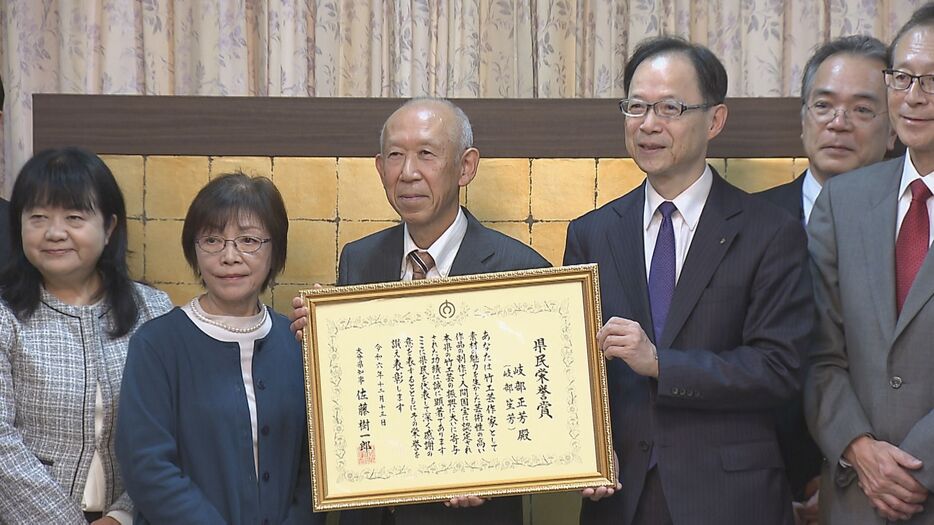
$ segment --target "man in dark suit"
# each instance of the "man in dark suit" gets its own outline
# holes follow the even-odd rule
[[[821,46],[807,62],[802,80],[801,97],[802,143],[809,162],[809,168],[793,181],[762,192],[762,196],[788,210],[805,225],[824,181],[838,174],[881,161],[887,151],[894,147],[895,135],[885,114],[886,94],[881,71],[886,65],[886,48],[882,42],[870,36],[854,35],[835,39]]]
[[[619,105],[625,116],[626,147],[648,180],[638,188],[569,224],[564,264],[599,263],[604,322],[597,339],[606,357],[614,442],[622,488],[617,492],[605,487],[586,490],[581,522],[590,524],[792,524],[791,496],[775,431],[775,409],[796,395],[802,379],[804,345],[813,323],[805,232],[787,213],[726,183],[706,162],[707,143],[721,132],[727,117],[727,77],[723,65],[709,49],[669,36],[642,42],[623,71],[627,97]]]
[[[341,252],[337,285],[345,285],[432,278],[547,267],[549,263],[535,251],[521,242],[483,226],[469,211],[459,205],[459,189],[469,184],[476,174],[480,155],[473,142],[469,120],[462,110],[447,100],[422,98],[409,101],[393,113],[384,124],[381,136],[381,152],[376,157],[376,167],[389,202],[402,219],[403,223],[347,244]],[[517,497],[496,498],[488,501],[469,496],[441,503],[399,506],[394,509],[374,509],[342,512],[341,524],[377,525],[391,523],[398,525],[460,524],[520,524],[523,518],[521,499]],[[300,308],[295,313],[301,320],[306,312]],[[301,328],[303,323],[299,320],[292,328]]]
[[[897,33],[889,49],[886,73],[888,118],[907,151],[904,156],[855,170],[829,180],[818,198],[808,226],[818,323],[805,390],[805,412],[811,432],[827,458],[821,477],[821,518],[824,523],[876,524],[903,521],[913,524],[934,524],[934,513],[927,502],[934,487],[934,390],[931,379],[934,374],[934,257],[930,256],[934,174],[934,2],[921,7]]]
[[[818,48],[806,64],[802,81],[801,96],[802,142],[809,161],[809,169],[793,181],[765,191],[760,195],[788,211],[805,226],[815,201],[825,181],[838,174],[881,161],[887,150],[893,148],[895,136],[887,118],[885,85],[880,70],[886,66],[886,47],[879,39],[863,35],[854,35],[835,39]],[[808,432],[803,414],[802,398],[798,397],[779,411],[779,435],[788,474],[801,523],[817,522],[819,477],[822,455]]]

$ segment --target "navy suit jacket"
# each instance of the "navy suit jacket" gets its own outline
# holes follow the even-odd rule
[[[4,267],[11,257],[11,238],[9,210],[9,204],[5,199],[0,199],[0,271]]]
[[[638,376],[620,359],[609,360],[607,368],[614,446],[618,457],[622,490],[615,496],[595,503],[584,500],[581,523],[631,524],[643,486],[653,445],[656,449],[659,473],[673,523],[710,524],[792,524],[791,497],[776,436],[774,411],[798,393],[802,381],[803,351],[812,326],[813,309],[804,229],[783,211],[732,186],[716,175],[678,280],[663,334],[653,333],[646,278],[643,237],[644,185],[569,224],[564,264],[599,263],[604,323],[613,315],[637,321],[658,349],[659,379]]]
[[[549,267],[549,263],[530,247],[510,237],[484,226],[464,208],[468,223],[467,230],[451,268],[450,275],[455,276]],[[404,226],[400,224],[347,244],[341,252],[337,285],[347,285],[399,281],[401,272],[404,244]],[[395,508],[395,525],[471,524],[502,525],[522,524],[523,518],[521,497],[515,496],[491,499],[478,507],[462,509],[450,509],[439,503],[400,506]],[[380,525],[382,508],[342,512],[340,525]]]
[[[805,487],[808,481],[820,474],[823,455],[808,430],[803,412],[803,395],[799,394],[796,398],[778,411],[778,424],[779,440],[793,494],[796,500],[803,500]],[[787,211],[804,225],[803,198],[802,194],[804,177],[804,172],[794,180],[757,194]]]
[[[803,198],[802,193],[803,189],[804,173],[803,173],[792,181],[761,192],[757,194],[791,213],[794,218],[798,219],[801,224],[804,224]]]

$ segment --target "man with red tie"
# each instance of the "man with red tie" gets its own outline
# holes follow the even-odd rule
[[[934,260],[927,256],[931,242],[934,177],[934,2],[919,9],[896,36],[890,47],[884,76],[888,91],[888,113],[897,135],[907,147],[905,156],[840,175],[827,182],[816,202],[808,224],[814,284],[819,323],[805,390],[805,409],[809,427],[827,459],[821,478],[822,523],[879,523],[903,519],[915,524],[934,524],[934,511],[926,510],[929,493],[934,486],[934,346]]]

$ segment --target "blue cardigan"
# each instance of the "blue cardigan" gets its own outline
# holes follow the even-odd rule
[[[131,338],[125,367],[117,424],[116,451],[127,490],[137,509],[135,524],[239,524],[324,523],[324,515],[311,512],[304,389],[301,352],[283,316],[274,313],[272,331],[254,345],[253,378],[257,405],[259,481],[254,466],[251,424],[240,367],[239,345],[215,340],[202,331],[178,308],[143,325]]]

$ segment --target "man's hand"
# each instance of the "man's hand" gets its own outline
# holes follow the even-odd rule
[[[290,317],[292,322],[290,325],[291,330],[295,335],[296,340],[301,343],[303,339],[303,330],[307,323],[307,318],[308,310],[304,307],[304,303],[301,297],[295,296],[292,301],[293,310]]]
[[[863,435],[851,442],[844,453],[844,459],[850,463],[858,474],[859,485],[879,515],[887,520],[906,520],[924,509],[921,505],[927,498],[928,490],[915,479],[908,471],[922,468],[922,462],[892,444]]]
[[[613,458],[613,467],[616,474],[617,482],[615,487],[599,486],[601,487],[586,488],[581,491],[582,498],[588,498],[592,501],[598,501],[603,498],[611,496],[617,491],[621,490],[622,486],[619,480],[619,475],[617,454],[614,449]]]
[[[303,341],[303,330],[307,323],[307,318],[308,310],[304,307],[304,303],[301,297],[297,296],[292,299],[293,310],[290,317],[292,322],[290,325],[290,329],[295,335],[296,340],[300,343]],[[320,283],[315,283],[312,289],[319,289],[324,288]]]
[[[613,316],[597,333],[598,344],[607,359],[617,357],[623,359],[633,371],[642,376],[658,378],[658,363],[655,345],[650,341],[638,322]]]
[[[120,525],[120,522],[116,519],[110,516],[106,516],[94,521],[89,525]]]
[[[467,496],[463,497],[458,497],[452,498],[447,502],[444,503],[445,506],[451,508],[463,508],[476,507],[481,505],[487,500],[476,496]]]
[[[793,502],[795,525],[818,525],[819,521],[819,494],[820,476],[815,476],[806,485],[804,490],[805,502]]]

